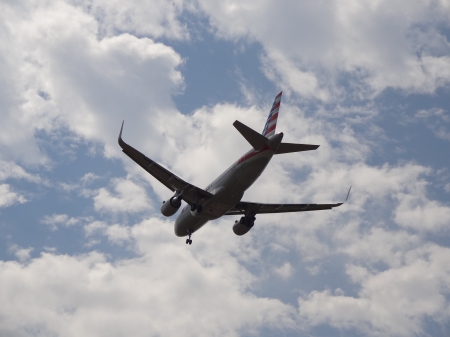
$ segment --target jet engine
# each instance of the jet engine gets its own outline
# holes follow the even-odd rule
[[[179,196],[175,195],[168,200],[163,202],[163,204],[161,208],[161,212],[164,216],[169,217],[173,215],[177,212],[181,205],[182,198]]]
[[[237,219],[235,223],[233,226],[233,231],[236,235],[241,236],[245,234],[254,226],[254,221],[257,219],[254,217],[241,217],[241,218],[238,222]]]

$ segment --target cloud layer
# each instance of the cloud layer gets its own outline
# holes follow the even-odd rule
[[[171,1],[61,1],[6,1],[0,5],[0,106],[2,113],[0,144],[0,207],[2,212],[36,202],[43,194],[26,191],[32,185],[68,202],[43,205],[45,216],[28,208],[37,228],[30,236],[45,232],[41,248],[17,242],[22,238],[7,234],[7,258],[0,261],[0,335],[17,336],[151,336],[235,336],[270,333],[321,335],[315,329],[324,325],[337,335],[344,333],[399,336],[426,335],[429,323],[448,332],[450,279],[448,237],[450,210],[448,199],[435,192],[434,177],[445,177],[445,170],[415,161],[374,162],[374,156],[388,139],[386,132],[377,123],[382,112],[373,99],[390,87],[407,94],[435,94],[438,88],[447,90],[450,77],[450,48],[444,31],[449,21],[449,4],[445,1],[289,1],[281,5],[273,1]],[[162,220],[158,205],[172,193],[119,151],[117,140],[120,125],[125,118],[124,140],[189,182],[203,188],[250,147],[231,125],[237,119],[257,130],[262,129],[273,97],[258,100],[250,87],[241,89],[244,102],[216,102],[198,107],[190,116],[178,112],[172,96],[184,93],[183,69],[189,65],[174,45],[195,46],[195,37],[210,29],[218,41],[233,41],[237,51],[257,42],[263,49],[255,60],[272,86],[284,89],[278,129],[286,134],[285,141],[322,145],[316,152],[276,156],[258,182],[246,193],[244,199],[265,202],[342,202],[349,185],[354,185],[349,202],[334,211],[258,216],[255,227],[242,238],[232,234],[232,216],[210,223],[195,234],[194,245],[186,246],[173,233],[173,218]],[[424,122],[441,141],[446,141],[448,112],[441,108],[415,109],[405,123],[411,126]],[[86,146],[91,157],[105,165],[99,176],[76,155],[79,146]],[[57,235],[61,245],[81,245],[77,253],[59,254],[46,240]],[[210,23],[199,33],[191,18]],[[443,192],[449,194],[448,181],[442,180]],[[61,179],[54,172],[65,167]],[[297,103],[299,97],[304,100],[300,109]]]

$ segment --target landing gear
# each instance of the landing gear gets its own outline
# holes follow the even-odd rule
[[[191,203],[191,211],[194,212],[197,210],[197,213],[201,213],[202,209],[202,205],[198,205],[193,203],[192,205]]]
[[[190,238],[186,239],[186,244],[187,244],[191,245],[192,243],[192,238],[191,240],[192,233],[189,233],[189,237]]]

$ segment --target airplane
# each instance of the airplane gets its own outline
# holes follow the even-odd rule
[[[351,187],[344,202],[332,204],[270,204],[241,201],[245,191],[252,185],[263,172],[274,155],[297,152],[316,150],[320,145],[282,143],[283,133],[275,133],[282,94],[281,91],[275,98],[264,128],[261,134],[237,120],[232,124],[249,143],[252,148],[234,163],[216,179],[204,189],[192,185],[166,169],[126,143],[122,140],[123,122],[118,139],[118,142],[124,153],[174,193],[172,197],[162,203],[161,212],[164,216],[169,217],[175,214],[181,206],[182,200],[187,203],[175,220],[174,229],[175,235],[179,237],[188,236],[186,244],[192,245],[192,234],[205,225],[208,221],[217,219],[225,215],[242,215],[241,220],[236,220],[233,226],[234,233],[239,236],[246,234],[254,225],[256,214],[314,211],[331,209],[340,206],[347,201]]]

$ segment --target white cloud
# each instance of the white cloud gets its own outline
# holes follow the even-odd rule
[[[268,0],[258,2],[229,0],[225,1],[200,0],[199,5],[210,18],[210,23],[216,30],[218,36],[233,39],[246,39],[260,42],[265,50],[263,68],[268,77],[280,85],[305,97],[313,97],[323,100],[332,99],[342,99],[345,94],[338,85],[344,76],[355,90],[355,97],[365,97],[378,94],[388,87],[399,88],[406,92],[433,93],[436,89],[450,83],[450,46],[439,28],[448,26],[449,15],[447,1],[429,3],[421,0],[371,1],[342,0],[338,1],[288,1],[281,4]]]
[[[100,31],[108,36],[115,35],[119,32],[126,32],[138,36],[165,37],[175,39],[185,39],[189,38],[189,33],[186,26],[179,21],[179,17],[185,8],[192,8],[182,0],[177,0],[169,2],[161,0],[129,1],[125,2],[116,0],[111,1],[103,0],[70,0],[70,2],[81,6],[88,13],[94,16],[100,25]]]
[[[149,111],[162,114],[174,111],[171,95],[182,87],[182,76],[175,68],[182,62],[180,56],[171,48],[146,38],[140,38],[127,34],[98,38],[98,23],[94,17],[63,1],[2,3],[0,12],[2,29],[0,67],[1,72],[0,87],[5,88],[0,99],[2,111],[6,111],[2,123],[4,129],[0,138],[0,146],[3,159],[30,164],[51,164],[50,158],[37,146],[36,132],[51,134],[67,127],[72,133],[63,133],[73,142],[79,141],[79,137],[102,144],[107,156],[119,155],[116,140],[121,121],[126,117],[130,120],[128,124],[141,134],[153,131],[152,119],[138,120],[132,116],[148,115]],[[136,14],[143,13],[136,9]]]
[[[58,250],[57,249],[56,247],[52,247],[44,246],[43,249],[47,252],[54,253]]]
[[[449,183],[444,186],[444,190],[448,193],[450,193],[450,183]]]
[[[100,232],[107,228],[107,224],[101,221],[95,221],[93,222],[88,224],[84,226],[84,231],[85,229],[86,236],[90,236],[96,233],[96,232]]]
[[[237,335],[263,327],[298,328],[295,308],[263,294],[260,298],[251,291],[261,280],[260,274],[252,274],[246,265],[261,266],[265,247],[284,258],[291,253],[300,255],[300,265],[317,279],[328,269],[322,258],[342,255],[352,284],[328,291],[316,284],[314,291],[299,298],[302,329],[320,324],[388,335],[421,333],[423,319],[446,321],[449,310],[442,298],[448,295],[448,251],[444,247],[429,246],[417,232],[440,232],[448,222],[448,206],[427,196],[432,169],[413,163],[374,166],[367,163],[384,136],[382,130],[367,125],[379,114],[372,106],[319,111],[312,117],[294,106],[283,105],[278,130],[286,133],[285,141],[322,144],[318,151],[276,157],[258,182],[244,195],[246,200],[266,202],[342,202],[348,187],[354,185],[349,202],[335,210],[308,214],[258,215],[255,228],[244,237],[236,238],[230,229],[234,219],[226,218],[207,225],[195,235],[193,246],[186,247],[173,233],[173,222],[152,218],[132,227],[116,222],[121,216],[153,209],[144,180],[149,181],[161,201],[173,194],[120,151],[116,141],[121,122],[125,118],[124,140],[186,180],[203,188],[250,147],[232,126],[235,118],[258,130],[262,129],[270,105],[244,107],[225,103],[199,109],[189,116],[178,113],[170,95],[182,90],[181,58],[173,48],[141,36],[188,39],[189,33],[176,19],[189,6],[182,2],[132,2],[68,1],[2,3],[0,9],[2,35],[0,41],[0,109],[6,111],[0,141],[0,179],[19,178],[33,181],[38,179],[10,160],[28,164],[48,164],[52,161],[39,148],[36,134],[66,132],[73,143],[86,139],[88,146],[101,146],[106,156],[122,158],[129,176],[110,180],[110,186],[88,190],[89,183],[103,178],[87,172],[77,185],[62,185],[67,190],[77,190],[93,200],[95,211],[101,212],[102,222],[56,212],[42,220],[50,225],[85,223],[86,248],[101,243],[96,235],[106,236],[110,242],[134,248],[139,257],[108,262],[102,254],[94,253],[78,256],[45,254],[30,261],[31,248],[16,248],[16,257],[28,265],[0,261],[1,286],[0,331],[15,337],[18,331],[39,331],[43,334],[69,335],[147,334],[168,335]],[[432,10],[421,1],[365,2],[344,0],[336,2],[290,2],[281,6],[272,2],[200,2],[220,36],[261,41],[266,53],[261,56],[264,74],[291,93],[330,102],[345,92],[336,85],[346,75],[359,97],[367,97],[391,86],[410,92],[431,92],[449,82],[447,50],[442,34],[433,27],[445,21],[438,12],[443,1]],[[271,270],[286,282],[296,282],[292,259]],[[0,205],[26,201],[7,185],[0,185]],[[437,111],[415,117],[442,118]],[[364,127],[364,134],[357,134],[355,125]]]
[[[110,226],[106,229],[105,233],[110,241],[119,244],[129,240],[131,236],[131,231],[130,227],[124,226],[122,226],[118,224],[115,224]]]
[[[37,183],[41,181],[40,177],[36,175],[31,174],[25,171],[22,167],[11,161],[8,161],[0,160],[0,181],[12,178],[17,179],[24,179],[31,182],[35,182]]]
[[[288,262],[286,262],[281,266],[279,267],[274,269],[275,273],[279,275],[281,277],[285,279],[289,278],[292,275],[293,269],[292,265]]]
[[[7,250],[11,253],[15,255],[17,259],[19,259],[20,262],[24,262],[30,259],[31,255],[31,252],[35,249],[31,247],[27,248],[22,248],[15,244],[14,244]]]
[[[95,221],[91,223],[84,226],[85,233],[88,237],[93,235],[99,233],[107,237],[109,241],[119,245],[125,242],[130,240],[131,236],[131,231],[130,227],[119,225],[121,224],[108,225],[104,222],[100,221]]]
[[[375,266],[381,262],[390,267],[400,267],[405,261],[404,251],[420,246],[422,243],[418,236],[410,234],[405,231],[394,231],[373,225],[366,233],[360,233],[359,223],[350,223],[342,230],[337,233],[336,238],[339,242],[338,246],[338,250],[347,254],[354,260],[362,262],[366,265]]]
[[[58,229],[58,225],[62,225],[68,227],[79,223],[81,219],[73,217],[70,217],[66,214],[59,214],[53,213],[55,214],[45,216],[41,221],[43,223],[49,226],[52,230],[56,230]]]
[[[86,186],[90,184],[94,181],[100,178],[102,178],[101,177],[91,172],[87,173],[80,179],[82,186]]]
[[[299,299],[300,315],[310,323],[314,325],[325,323],[340,329],[347,329],[354,328],[368,335],[410,336],[414,334],[424,335],[423,325],[424,319],[431,319],[437,322],[447,321],[449,317],[449,306],[446,300],[450,290],[449,248],[429,245],[422,248],[409,251],[405,256],[405,263],[401,266],[377,273],[372,273],[365,268],[352,265],[347,266],[347,274],[362,287],[356,297],[337,295],[332,295],[328,290],[311,292],[308,296]]]
[[[151,203],[144,188],[129,180],[116,178],[111,181],[115,192],[115,194],[111,194],[111,192],[105,188],[101,188],[95,191],[93,196],[94,206],[97,211],[120,212],[138,212],[151,209]]]
[[[449,228],[450,222],[450,207],[443,204],[437,201],[424,199],[423,197],[412,195],[402,195],[394,216],[395,221],[401,226],[407,228],[412,228],[418,231],[430,231],[435,232],[443,228]]]
[[[424,123],[428,128],[432,130],[437,137],[446,140],[450,140],[450,115],[442,109],[434,108],[433,109],[423,110],[425,109],[420,110],[416,113],[414,117],[416,122]]]
[[[132,234],[137,243],[139,254],[136,258],[107,262],[105,256],[95,252],[79,256],[58,255],[45,253],[24,266],[11,262],[0,262],[1,301],[4,305],[0,306],[1,328],[7,336],[20,336],[21,331],[33,331],[39,327],[40,333],[70,336],[81,335],[87,336],[116,334],[137,336],[158,334],[168,336],[236,336],[246,331],[254,332],[263,327],[281,328],[285,329],[294,327],[295,308],[270,298],[260,298],[252,294],[248,288],[251,283],[251,275],[241,267],[230,251],[217,252],[217,248],[210,244],[193,246],[180,245],[180,239],[175,237],[169,223],[153,218],[133,227]],[[213,254],[201,253],[202,248]],[[221,254],[221,258],[217,260],[217,253]],[[163,237],[164,241],[156,239]]]
[[[0,208],[3,207],[8,207],[14,204],[19,203],[25,203],[27,200],[24,196],[12,191],[11,190],[10,185],[6,184],[0,184]]]

